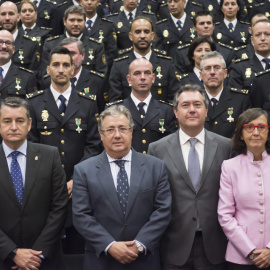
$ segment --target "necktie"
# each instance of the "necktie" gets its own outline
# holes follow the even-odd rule
[[[10,168],[11,179],[12,178],[16,194],[17,197],[20,204],[22,205],[23,199],[23,184],[22,175],[19,163],[18,164],[17,158],[20,153],[21,152],[15,151],[14,150],[11,154],[12,160]]]
[[[77,79],[76,77],[72,77],[74,78],[70,78],[71,86],[72,90],[74,90],[76,86],[75,87],[75,83]]]
[[[34,0],[33,2],[36,7],[37,7],[38,1]]]
[[[213,101],[213,105],[212,108],[213,106],[213,110],[214,112],[217,106],[218,102],[219,101],[215,98],[211,98],[212,103]]]
[[[91,32],[92,24],[92,20],[88,19],[90,20],[87,20],[87,28],[89,34]]]
[[[195,138],[191,138],[189,139],[190,145],[190,149],[188,157],[188,173],[190,177],[190,179],[196,192],[198,191],[200,182],[201,180],[201,173],[200,168],[199,157],[196,149],[195,146],[198,140]]]
[[[117,175],[117,190],[120,203],[124,216],[126,213],[126,209],[128,201],[129,188],[128,179],[127,173],[125,169],[125,160],[115,160],[114,162],[118,165],[120,169]]]
[[[230,32],[233,32],[233,24],[231,23],[228,24]]]
[[[26,35],[30,35],[28,34],[30,33],[32,29],[31,28],[27,28],[25,29]]]
[[[266,70],[270,68],[270,59],[266,58],[265,58],[262,60],[265,64],[266,62],[265,69]]]
[[[4,79],[3,75],[2,71],[3,73],[3,69],[4,68],[0,67],[0,87],[1,85],[2,84]]]
[[[179,20],[177,21],[178,31],[181,32],[182,28],[182,22]]]
[[[136,106],[139,108],[139,112],[141,115],[141,118],[144,118],[142,116],[145,116],[145,112],[144,108],[143,108],[146,103],[145,102],[141,102]]]
[[[65,103],[66,99],[63,95],[59,95],[59,97],[58,97],[61,102],[60,107],[59,105],[59,110],[61,115],[64,116],[64,115],[66,108],[66,104]]]
[[[127,15],[129,15],[128,21],[131,23],[133,19],[133,14],[131,12]]]

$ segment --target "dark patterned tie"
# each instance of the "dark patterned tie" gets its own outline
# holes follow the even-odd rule
[[[3,69],[4,68],[0,67],[0,87],[1,85],[2,84],[4,79],[3,75],[2,71],[3,73]]]
[[[125,169],[125,160],[115,160],[114,162],[118,165],[120,169],[117,175],[117,190],[120,203],[124,216],[126,213],[126,209],[128,201],[129,188],[128,179],[127,173]]]
[[[127,15],[129,15],[128,21],[131,23],[133,19],[133,14],[131,12]]]
[[[229,28],[229,31],[232,32],[233,32],[233,24],[231,23],[228,24]]]
[[[72,77],[74,78],[70,78],[71,86],[72,90],[74,90],[76,86],[75,87],[75,83],[77,79],[76,77]]]
[[[92,24],[92,20],[88,19],[90,20],[87,20],[87,28],[89,34],[91,32]]]
[[[30,35],[28,34],[30,33],[32,29],[31,28],[27,28],[25,29],[26,35]]]
[[[66,99],[63,95],[59,95],[59,97],[58,97],[61,102],[60,107],[59,105],[59,110],[61,115],[64,116],[64,115],[66,108],[66,104],[65,103]]]
[[[139,112],[141,116],[145,116],[145,112],[144,108],[143,108],[146,103],[145,102],[141,102],[136,106],[139,108]]]
[[[218,102],[218,100],[216,98],[211,98],[211,100],[213,103],[212,107],[213,109],[214,112],[217,106]]]
[[[262,60],[265,64],[266,62],[265,69],[266,70],[268,70],[270,67],[270,59],[266,58],[265,58]]]
[[[23,183],[21,169],[19,164],[17,160],[17,158],[20,153],[21,152],[15,151],[14,151],[10,154],[12,158],[10,169],[11,178],[12,178],[16,194],[17,197],[20,204],[22,205],[23,201]]]
[[[179,34],[182,30],[182,23],[179,19],[177,22],[177,23]]]

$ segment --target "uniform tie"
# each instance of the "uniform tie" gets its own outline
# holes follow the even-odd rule
[[[190,145],[190,149],[188,157],[188,173],[190,177],[190,179],[196,192],[198,191],[201,179],[201,175],[199,157],[195,146],[198,140],[195,138],[191,138],[189,139]]]
[[[145,116],[145,112],[144,108],[143,108],[146,103],[144,102],[140,102],[137,106],[139,109],[139,113],[143,116]]]
[[[17,160],[17,158],[20,153],[19,151],[13,151],[11,154],[12,160],[10,168],[11,179],[12,178],[16,194],[17,197],[20,204],[22,205],[23,201],[23,183],[21,169],[19,164]]]
[[[32,29],[31,28],[27,28],[25,29],[26,35],[30,35],[28,34],[30,33]]]
[[[179,20],[177,20],[178,31],[181,32],[182,28],[182,22]]]
[[[115,160],[114,162],[118,165],[120,169],[117,175],[117,190],[120,203],[124,216],[126,213],[126,209],[128,201],[129,188],[128,179],[127,173],[125,169],[125,160]]]
[[[60,113],[63,117],[66,109],[66,104],[65,103],[66,99],[63,95],[59,95],[58,99],[62,102],[61,103],[59,107],[59,108]]]
[[[4,68],[0,67],[0,87],[1,85],[2,84],[4,79],[3,74],[3,69]]]
[[[76,80],[77,82],[77,78],[75,77],[71,78],[70,77],[71,86],[72,90],[74,90],[76,86],[75,85]]]
[[[213,101],[213,105],[212,108],[213,106],[213,110],[214,112],[217,106],[218,102],[219,101],[215,98],[211,98],[212,103]]]
[[[265,64],[266,62],[265,69],[266,70],[270,68],[270,59],[266,58],[265,58],[262,60]]]
[[[230,22],[228,25],[230,32],[233,32],[233,24]]]
[[[128,15],[129,15],[128,21],[131,23],[133,19],[133,15],[130,11]]]
[[[92,20],[88,19],[90,20],[87,20],[87,28],[89,34],[91,32],[92,24]]]

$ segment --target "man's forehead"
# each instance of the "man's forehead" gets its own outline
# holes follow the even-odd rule
[[[132,25],[132,30],[151,30],[151,25],[149,21],[142,19],[135,21]]]
[[[53,53],[51,63],[55,62],[66,63],[71,63],[71,60],[69,55],[67,54],[56,54],[58,53],[54,54]]]
[[[205,15],[207,16],[198,16],[196,19],[197,23],[206,22],[210,21],[212,24],[213,20],[212,17],[209,15]]]
[[[84,16],[78,13],[70,13],[69,15],[68,13],[67,19],[80,19],[84,20]]]
[[[1,5],[0,10],[1,14],[2,12],[9,13],[13,13],[17,14],[17,12],[18,14],[16,5],[13,6],[11,3],[6,3],[5,5],[5,3]]]
[[[217,65],[221,65],[222,63],[221,59],[220,59],[217,57],[210,57],[212,58],[208,58],[204,60],[203,59],[202,67],[206,66]]]
[[[187,102],[191,103],[196,102],[203,102],[203,98],[202,94],[197,91],[186,91],[182,92],[179,96],[179,102],[184,103],[182,102]]]
[[[8,40],[13,42],[13,37],[9,35],[0,33],[0,39],[4,40],[4,41]]]

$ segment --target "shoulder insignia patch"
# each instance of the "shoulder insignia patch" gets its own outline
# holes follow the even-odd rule
[[[245,61],[249,59],[250,58],[240,58],[242,59],[238,59],[234,60],[234,63],[237,63]]]
[[[57,39],[61,36],[58,35],[56,36],[50,37],[45,40],[48,41],[49,41]]]
[[[220,22],[216,22],[215,25],[220,25]]]
[[[178,46],[178,50],[180,50],[184,48],[189,47],[191,43],[187,43],[187,44],[180,46]]]
[[[94,38],[90,37],[89,36],[89,40],[93,41],[99,44],[102,43],[100,41]]]
[[[104,106],[109,107],[113,105],[116,105],[123,102],[123,100],[118,100],[110,103],[106,103],[106,105]]]
[[[142,13],[147,14],[154,15],[155,13],[147,11],[142,11]]]
[[[270,69],[268,69],[257,73],[255,73],[255,77],[259,77],[258,76],[266,74],[270,72]]]
[[[91,100],[96,101],[96,95],[90,95],[83,92],[77,92],[79,96],[81,96]]]
[[[28,72],[33,74],[34,72],[31,70],[27,69],[23,67],[19,67],[20,69]]]
[[[46,1],[55,5],[57,4],[57,2],[49,0],[46,0]]]
[[[198,6],[203,7],[203,5],[199,3],[193,2],[192,3],[192,4]]]
[[[234,48],[229,45],[219,42],[218,43],[218,44],[229,49],[233,50]]]
[[[169,19],[167,18],[164,19],[160,21],[156,22],[156,26],[157,25],[161,23],[165,22]]]
[[[94,74],[100,77],[104,78],[106,76],[102,73],[96,72],[97,71],[90,70],[90,73]]]
[[[164,50],[155,49],[153,50],[157,53],[160,53],[164,55],[167,55],[167,52]]]
[[[158,101],[162,103],[173,107],[173,104],[171,103],[166,102],[162,100],[160,100]]]
[[[114,59],[114,62],[116,62],[120,61],[129,57],[130,56],[126,55],[125,56],[118,58]]]
[[[107,17],[115,16],[119,14],[120,13],[115,13],[107,15]]]
[[[164,3],[160,5],[160,7],[164,7],[168,5],[167,3]]]
[[[244,46],[236,47],[235,46],[234,50],[237,51],[242,49],[244,49],[248,46],[246,45],[242,45]]]
[[[48,74],[47,74],[43,76],[43,79],[45,79],[51,76]]]
[[[50,30],[50,32],[53,28],[44,27],[40,27],[40,29],[46,30]]]
[[[171,60],[172,60],[172,57],[163,55],[157,55],[157,57],[166,59]]]
[[[241,21],[240,22],[240,23],[250,25],[250,23],[249,22]]]
[[[65,1],[57,5],[57,7],[63,6],[63,5],[67,4],[67,1]]]
[[[32,93],[27,94],[26,97],[29,99],[33,98],[40,95],[44,93],[44,90],[38,90],[40,91],[36,91]]]
[[[119,50],[118,54],[119,52],[119,55],[123,54],[127,52],[129,52],[134,48],[132,47],[129,48],[121,50]]]
[[[233,92],[235,92],[245,94],[247,95],[249,92],[249,90],[236,88],[233,88],[229,89]]]

